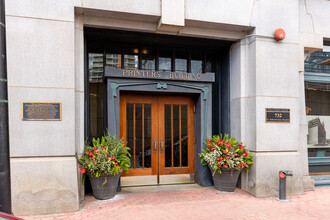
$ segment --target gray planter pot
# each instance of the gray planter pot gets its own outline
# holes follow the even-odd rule
[[[221,173],[222,172],[220,175],[217,171],[214,175],[213,178],[213,180],[215,188],[216,189],[221,191],[232,192],[235,190],[240,172],[242,171],[240,170],[235,170],[231,171],[230,169],[221,169]],[[213,175],[214,170],[209,166],[210,169]]]
[[[93,177],[89,174],[88,174],[91,184],[93,195],[96,199],[104,200],[112,198],[115,196],[117,189],[119,180],[121,173],[119,173],[115,175],[106,175],[102,174],[99,178]],[[105,184],[103,184],[105,180],[106,177],[107,179],[107,183]]]

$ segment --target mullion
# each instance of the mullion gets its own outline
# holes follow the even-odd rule
[[[173,150],[174,150],[173,141],[174,137],[173,139],[173,105],[171,105],[171,164],[173,169],[174,165],[174,161]]]
[[[144,121],[144,104],[142,104],[142,168],[144,168],[144,134],[145,130]]]
[[[182,167],[182,145],[181,141],[182,137],[180,136],[182,136],[181,131],[181,105],[179,105],[179,149],[180,155],[179,159],[180,163],[180,167]]]
[[[136,146],[136,118],[135,116],[136,106],[137,105],[133,104],[133,168],[136,168],[135,160]]]

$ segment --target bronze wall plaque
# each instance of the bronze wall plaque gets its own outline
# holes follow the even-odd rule
[[[23,120],[27,121],[30,120],[35,120],[56,121],[60,121],[61,119],[61,103],[48,103],[42,102],[44,103],[23,102]]]
[[[282,123],[280,122],[289,123],[290,121],[290,109],[271,108],[270,108],[266,108],[266,122],[277,122]]]

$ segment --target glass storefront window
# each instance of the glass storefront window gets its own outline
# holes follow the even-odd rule
[[[188,53],[186,51],[178,50],[175,53],[175,72],[181,72],[185,73],[187,72],[187,68],[188,60],[187,61]]]
[[[89,79],[89,122],[90,120],[89,127],[89,137],[98,137],[103,134],[104,130],[103,125],[103,85],[102,81],[104,73],[104,57],[102,53],[88,53],[88,57],[89,63],[88,61]]]
[[[328,65],[324,65],[320,64],[320,63],[329,59],[330,59],[330,52],[316,51],[318,52],[316,52],[309,54],[305,60],[304,64],[305,66],[305,72],[324,73],[330,73],[330,66]]]
[[[155,70],[155,55],[154,50],[150,49],[142,49],[141,52],[141,56],[142,64],[141,69],[144,70]]]
[[[201,74],[203,71],[203,64],[202,66],[203,62],[200,60],[191,60],[191,72],[193,73],[197,73]]]
[[[135,48],[129,48],[131,49],[126,49],[124,53],[124,69],[135,70],[139,69],[138,68],[139,60],[139,55],[138,57],[139,51],[139,49]]]
[[[122,68],[122,64],[121,60],[122,56],[120,50],[121,49],[112,49],[108,51],[106,51],[106,57],[105,64],[106,66],[110,66],[115,68],[120,69]]]
[[[215,72],[214,68],[215,62],[214,58],[212,57],[216,57],[214,56],[211,57],[213,58],[209,57],[208,55],[206,63],[206,72]]]
[[[330,161],[330,83],[329,85],[330,77],[330,65],[323,65],[322,62],[330,59],[330,52],[317,51],[308,55],[305,61],[305,97],[306,103],[307,135],[307,139],[309,162],[309,173],[330,173],[330,166],[318,166],[316,162],[320,160],[325,161]]]
[[[89,82],[91,83],[95,83],[102,82],[103,73],[103,54],[101,53],[88,53],[89,67]]]
[[[159,71],[171,71],[172,69],[172,52],[173,51],[169,50],[162,49],[161,51],[160,49],[159,60]]]
[[[192,51],[191,56],[191,72],[194,73],[199,73],[199,74],[203,73],[203,61],[205,52],[201,51]]]

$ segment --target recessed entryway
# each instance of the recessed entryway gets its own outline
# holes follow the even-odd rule
[[[122,179],[122,186],[143,185],[175,184],[182,183],[193,183],[195,171],[194,147],[195,143],[194,132],[194,99],[189,96],[172,96],[148,95],[122,94],[120,97],[120,134],[127,146],[131,148],[131,166],[128,174],[124,173]]]

